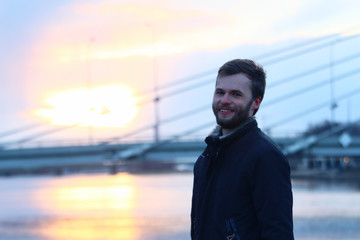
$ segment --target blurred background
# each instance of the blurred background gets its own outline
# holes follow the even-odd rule
[[[360,239],[360,112],[357,104],[360,100],[360,29],[359,2],[354,0],[229,1],[207,0],[189,1],[141,0],[70,0],[54,1],[0,0],[0,81],[1,85],[0,166],[0,235],[7,239],[189,239],[189,221],[192,181],[192,165],[204,147],[203,140],[216,124],[211,109],[211,104],[217,70],[226,61],[237,58],[250,58],[263,65],[267,73],[267,87],[264,100],[257,115],[259,126],[279,144],[290,161],[293,172],[295,233],[297,239]]]

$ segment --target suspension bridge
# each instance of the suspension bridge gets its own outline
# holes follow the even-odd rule
[[[251,58],[263,65],[268,73],[268,83],[266,93],[258,115],[261,128],[275,139],[289,158],[294,169],[316,167],[323,170],[333,169],[360,168],[360,137],[350,130],[360,124],[360,114],[350,103],[356,104],[360,97],[360,52],[352,47],[360,44],[360,35],[349,31],[304,41],[274,50]],[[131,163],[140,162],[149,168],[160,162],[181,168],[192,165],[205,146],[203,138],[215,125],[215,121],[202,113],[211,111],[210,103],[198,106],[192,104],[185,112],[177,112],[177,106],[172,106],[173,114],[162,118],[159,117],[160,104],[177,96],[184,98],[189,91],[198,91],[200,97],[205,89],[212,91],[216,75],[217,69],[212,69],[188,77],[171,81],[167,84],[155,86],[154,91],[143,93],[144,100],[139,103],[140,107],[152,105],[154,109],[154,122],[148,125],[139,126],[135,129],[118,136],[100,140],[69,142],[47,142],[46,137],[57,132],[79,127],[81,122],[71,126],[51,128],[39,123],[23,126],[0,133],[0,174],[10,174],[49,171],[61,172],[105,168],[115,172],[120,171],[124,166],[131,167]],[[316,134],[308,135],[299,134],[275,135],[276,129],[292,123],[295,125],[300,122],[314,123],[318,115],[325,114],[334,125],[329,129]],[[137,140],[136,136],[153,130],[153,139]],[[161,137],[160,130],[166,127],[176,134]],[[9,141],[8,137],[21,134],[21,138]],[[176,132],[180,121],[181,129]],[[26,135],[30,130],[35,133]],[[342,123],[335,126],[336,121]]]

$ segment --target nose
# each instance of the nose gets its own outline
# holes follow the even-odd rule
[[[222,96],[221,101],[221,103],[224,104],[231,104],[231,102],[230,97],[228,93],[226,93]]]

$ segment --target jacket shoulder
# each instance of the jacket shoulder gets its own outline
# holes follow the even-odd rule
[[[255,131],[250,132],[247,141],[251,142],[251,146],[255,149],[259,149],[258,153],[261,154],[269,153],[274,152],[283,155],[280,146],[271,138],[263,132],[258,128],[257,128],[253,130]]]

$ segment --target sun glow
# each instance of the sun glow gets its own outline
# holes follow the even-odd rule
[[[46,119],[50,119],[51,123],[55,125],[61,125],[68,126],[78,124],[86,126],[101,127],[123,127],[130,123],[135,116],[138,110],[136,104],[137,100],[133,95],[131,90],[122,86],[109,86],[96,88],[90,90],[82,89],[57,93],[48,98],[46,102],[50,107],[36,110],[36,114]]]

